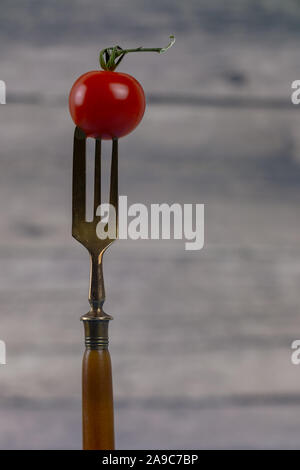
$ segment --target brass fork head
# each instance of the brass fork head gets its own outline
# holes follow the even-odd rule
[[[102,307],[105,300],[105,294],[103,277],[102,262],[103,254],[108,247],[116,238],[109,236],[103,240],[97,237],[96,229],[100,218],[97,214],[97,209],[101,202],[101,139],[96,139],[95,146],[94,195],[94,201],[93,220],[90,222],[86,221],[86,136],[80,128],[76,126],[74,136],[73,172],[72,221],[72,236],[84,246],[89,251],[91,262],[90,284],[89,301],[91,306],[91,310],[88,315],[94,318],[104,318],[109,319],[108,315],[104,313]],[[113,138],[112,147],[111,169],[110,180],[110,205],[114,207],[116,218],[116,230],[118,221],[118,140]]]

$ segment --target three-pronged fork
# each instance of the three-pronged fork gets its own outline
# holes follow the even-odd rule
[[[110,354],[108,350],[108,324],[112,317],[103,311],[103,304],[105,300],[105,294],[102,263],[104,252],[115,239],[110,236],[104,239],[99,239],[96,232],[96,228],[100,219],[97,215],[97,209],[101,203],[101,139],[96,139],[95,144],[94,202],[93,221],[86,222],[86,136],[80,128],[76,127],[74,137],[73,172],[72,225],[72,236],[88,250],[91,262],[89,300],[91,310],[80,318],[84,324],[86,348],[83,359],[82,380],[83,448],[87,450],[99,450],[114,449],[114,427],[112,381]],[[110,179],[110,204],[114,207],[116,216],[116,226],[118,217],[118,140],[113,138],[112,147],[111,172]]]

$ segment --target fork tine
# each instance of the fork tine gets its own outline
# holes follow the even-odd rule
[[[80,222],[85,221],[86,201],[86,137],[83,131],[78,127],[76,126],[74,136],[73,165],[73,186],[72,190],[73,194],[72,201],[72,215],[73,217],[72,222],[73,230],[77,228],[76,224]]]
[[[94,178],[94,217],[96,216],[96,212],[98,207],[101,203],[101,139],[96,138],[95,149],[95,157]]]
[[[110,183],[110,204],[115,207],[116,217],[116,222],[118,219],[118,139],[113,139],[112,150],[111,168]]]

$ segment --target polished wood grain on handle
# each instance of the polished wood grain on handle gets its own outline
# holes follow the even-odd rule
[[[114,450],[114,423],[113,400],[112,377],[110,353],[107,349],[86,349],[83,359],[82,376],[82,402],[83,424],[83,450]]]

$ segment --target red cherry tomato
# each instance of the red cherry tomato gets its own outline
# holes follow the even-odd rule
[[[98,137],[104,139],[120,138],[128,134],[134,130],[140,122],[143,116],[145,109],[145,97],[143,89],[137,80],[130,75],[113,71],[91,71],[79,77],[73,85],[70,92],[69,99],[69,108],[74,123],[82,129],[88,137]]]

